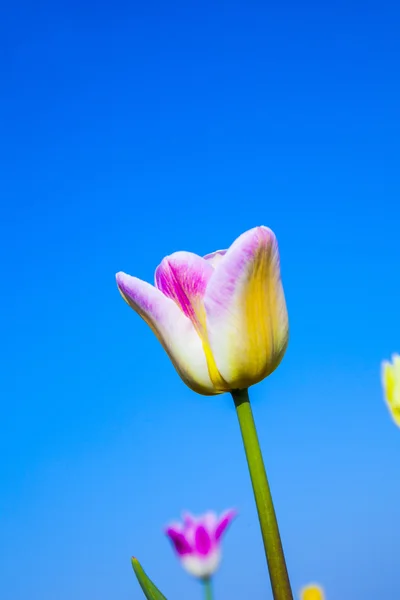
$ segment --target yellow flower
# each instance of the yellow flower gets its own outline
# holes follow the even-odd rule
[[[400,427],[400,356],[397,354],[392,354],[392,362],[386,361],[382,361],[381,373],[382,385],[386,402],[392,417],[396,425]]]
[[[325,598],[324,592],[322,588],[316,584],[310,584],[301,589],[300,595],[300,600],[324,600]]]
[[[282,359],[288,343],[288,317],[280,273],[279,251],[275,235],[269,228],[260,226],[243,233],[227,250],[221,250],[202,257],[189,252],[177,252],[165,258],[155,271],[155,286],[121,272],[116,277],[119,290],[123,298],[148,324],[164,347],[181,378],[192,390],[205,395],[213,395],[237,389],[242,389],[259,382],[274,371]]]

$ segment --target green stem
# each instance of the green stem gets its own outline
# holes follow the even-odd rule
[[[205,598],[205,600],[213,600],[213,595],[212,591],[211,578],[208,578],[203,580],[204,584]]]
[[[262,535],[271,582],[274,600],[293,600],[291,588],[287,571],[277,520],[260,447],[247,389],[231,391],[235,403],[248,465],[261,528]]]

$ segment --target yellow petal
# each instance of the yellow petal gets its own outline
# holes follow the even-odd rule
[[[392,357],[392,364],[388,361],[383,361],[381,369],[381,375],[382,385],[386,402],[391,415],[395,423],[400,427],[400,356],[395,353]]]
[[[395,385],[394,366],[389,362],[385,360],[382,364],[382,383],[384,391],[385,399],[390,406],[393,401]]]
[[[218,370],[231,389],[245,388],[260,381],[274,371],[282,359],[288,343],[288,317],[281,279],[278,246],[274,233],[266,227],[257,227],[241,235],[216,264],[207,286],[204,301],[210,345]]]

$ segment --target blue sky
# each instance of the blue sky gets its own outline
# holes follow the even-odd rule
[[[277,233],[291,328],[290,348],[277,372],[250,391],[294,590],[313,579],[325,586],[328,600],[363,600],[398,597],[400,435],[384,407],[379,377],[380,361],[400,349],[399,205],[400,116],[399,43],[400,9],[395,2],[221,2],[25,2],[7,5],[1,19],[0,169],[2,278],[0,299],[1,319],[0,520],[2,597],[6,600],[127,600],[142,597],[129,563],[134,553],[169,599],[201,598],[201,588],[181,570],[161,529],[185,508],[197,512],[236,506],[240,515],[225,538],[223,564],[215,582],[217,600],[271,598],[255,509],[234,409],[229,395],[211,398],[198,396],[183,385],[153,334],[119,297],[113,276],[120,269],[152,282],[154,270],[164,255],[183,249],[204,254],[227,246],[244,230],[264,223]]]

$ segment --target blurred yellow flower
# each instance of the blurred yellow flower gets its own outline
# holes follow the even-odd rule
[[[392,362],[386,361],[382,361],[381,374],[382,383],[385,399],[391,415],[396,425],[400,427],[400,356],[397,354],[392,354]]]
[[[322,588],[316,584],[309,584],[303,588],[300,592],[300,600],[324,600],[325,598],[324,592]]]

